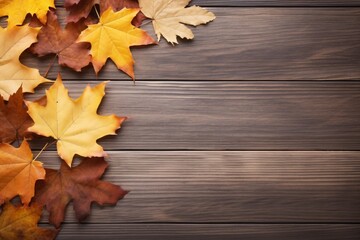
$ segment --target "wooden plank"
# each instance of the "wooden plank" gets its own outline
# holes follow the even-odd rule
[[[194,41],[182,41],[179,46],[173,47],[162,40],[158,46],[140,48],[133,48],[133,54],[136,61],[135,72],[138,80],[309,80],[318,79],[329,80],[360,79],[360,8],[210,8],[217,16],[216,20],[208,25],[199,27],[194,30],[196,37]],[[71,70],[53,67],[48,77],[55,78],[59,71],[68,79],[95,79],[96,77],[91,67],[84,69],[82,74],[78,74]],[[97,78],[101,79],[130,79],[118,70],[110,60],[108,64]],[[23,62],[28,65],[40,68],[42,73],[45,73],[52,58],[37,60],[31,55],[24,55]],[[65,16],[64,9],[58,9],[63,20]],[[152,33],[151,24],[144,27]]]
[[[325,240],[358,240],[360,237],[360,229],[359,225],[341,224],[332,225],[320,224],[299,224],[295,225],[263,224],[207,224],[178,224],[174,225],[168,224],[116,224],[106,225],[102,224],[80,225],[72,225],[66,224],[63,227],[57,240],[71,240],[75,238],[79,240],[98,239],[114,239],[139,240],[137,239],[148,240],[168,239],[177,240],[191,240],[195,239],[200,240],[236,240],[240,239],[253,240],[273,239],[282,240],[316,240],[320,239]]]
[[[85,222],[114,224],[121,223],[265,223],[277,223],[281,222],[294,223],[347,223],[351,222],[360,223],[360,152],[311,152],[273,151],[267,152],[237,151],[212,151],[206,152],[170,151],[123,151],[119,152],[109,152],[109,160],[110,166],[104,179],[121,185],[126,189],[132,191],[115,207],[100,208],[94,206],[90,218]],[[46,167],[59,164],[54,152],[48,152],[41,157]],[[76,223],[73,212],[70,206],[67,213],[66,223]]]
[[[113,82],[108,84],[107,93],[100,112],[104,114],[115,113],[119,115],[129,117],[119,132],[119,136],[104,137],[100,142],[109,150],[139,149],[158,150],[164,149],[177,150],[185,149],[196,150],[337,150],[360,150],[360,81],[320,82],[313,81],[305,82],[279,81],[253,82],[226,82],[222,81],[202,82],[160,82],[155,81],[137,82],[135,87],[131,81],[123,82]],[[73,82],[69,81],[65,83],[74,97],[78,96],[87,83],[79,81]],[[34,146],[39,150],[44,143]],[[39,95],[31,96],[36,99]],[[44,93],[40,89],[37,93]]]
[[[312,7],[317,6],[360,6],[359,0],[344,0],[340,1],[336,0],[226,0],[228,1],[220,0],[193,0],[189,5],[209,6],[226,7],[248,7],[253,6],[253,7],[276,6],[308,6]],[[56,6],[63,6],[63,0],[55,0]]]

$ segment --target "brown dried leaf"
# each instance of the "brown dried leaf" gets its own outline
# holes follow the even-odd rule
[[[46,209],[50,212],[49,221],[57,227],[59,227],[64,218],[64,214],[66,207],[70,201],[73,201],[76,216],[80,221],[86,218],[90,213],[92,201],[102,205],[109,204],[114,205],[128,193],[120,187],[105,181],[99,181],[108,165],[103,158],[89,158],[83,160],[78,166],[71,168],[65,163],[63,161],[59,171],[51,169],[46,169],[46,180],[38,182],[35,198],[35,202],[45,205]]]
[[[0,143],[12,143],[13,141],[22,139],[30,135],[27,131],[28,127],[32,126],[33,122],[27,112],[27,108],[23,101],[23,97],[22,88],[20,88],[15,94],[11,95],[7,104],[6,105],[3,99],[0,94],[0,120],[1,124],[0,133]]]
[[[86,26],[80,22],[78,23],[70,23],[66,25],[65,29],[62,29],[57,19],[57,17],[53,11],[49,11],[46,25],[42,27],[37,37],[38,41],[37,43],[33,44],[30,50],[34,53],[41,57],[50,54],[57,54],[59,65],[67,66],[77,71],[81,71],[81,69],[89,64],[91,59],[89,48],[90,48],[90,44],[86,43],[75,43],[81,31],[85,29]]]

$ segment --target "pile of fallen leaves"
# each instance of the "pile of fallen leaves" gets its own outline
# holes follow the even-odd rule
[[[76,217],[81,221],[88,216],[93,202],[102,205],[114,205],[128,193],[120,187],[100,179],[108,165],[104,158],[108,155],[96,141],[107,135],[113,135],[126,118],[114,115],[102,116],[97,114],[97,110],[105,94],[106,81],[94,87],[87,86],[80,97],[76,99],[70,98],[60,76],[54,82],[39,74],[39,70],[25,66],[19,60],[21,54],[28,49],[39,57],[54,53],[60,65],[79,71],[91,63],[97,75],[108,59],[112,59],[118,68],[134,79],[134,61],[129,47],[158,43],[140,27],[151,22],[159,41],[162,35],[170,44],[177,44],[177,37],[191,39],[195,36],[185,24],[196,26],[213,20],[215,16],[206,10],[196,6],[186,7],[191,0],[65,0],[64,6],[67,11],[66,25],[63,29],[59,21],[53,0],[34,1],[12,0],[0,0],[0,17],[7,16],[7,28],[0,28],[0,124],[0,239],[51,239],[55,238],[64,219],[67,205],[72,201]],[[23,92],[32,93],[39,84],[53,82],[45,96],[35,101],[24,101]],[[42,164],[51,160],[40,155],[53,144],[57,147],[58,157],[53,157],[55,162],[59,162],[59,169],[44,168]],[[43,208],[49,212],[49,222],[54,225],[55,229],[37,227]],[[34,158],[31,147],[37,144],[47,142]],[[80,164],[72,164],[75,158]]]

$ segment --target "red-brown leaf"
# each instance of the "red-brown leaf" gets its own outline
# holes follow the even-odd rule
[[[78,166],[71,168],[63,161],[59,171],[51,169],[46,169],[46,180],[38,182],[35,197],[35,202],[45,205],[50,214],[49,221],[57,227],[59,227],[64,218],[64,214],[66,207],[70,201],[73,201],[74,209],[78,220],[80,221],[84,219],[89,215],[91,208],[91,203],[95,202],[101,205],[107,204],[114,205],[128,193],[121,188],[122,187],[103,181],[99,180],[103,174],[108,165],[106,161],[102,158],[86,158]]]
[[[31,135],[26,131],[33,123],[32,119],[29,116],[27,112],[27,108],[23,101],[23,97],[22,88],[20,87],[18,91],[9,98],[9,101],[6,105],[1,95],[0,96],[0,121],[1,125],[0,130],[0,143],[11,143],[17,139],[21,140],[26,137]]]
[[[58,57],[58,61],[60,65],[67,66],[77,71],[81,71],[82,68],[86,66],[90,63],[91,58],[89,54],[89,49],[90,45],[86,43],[75,43],[80,33],[86,26],[81,23],[70,23],[66,25],[65,29],[62,29],[58,22],[57,17],[53,11],[49,11],[46,25],[41,29],[38,35],[38,42],[33,45],[30,49],[31,51],[41,57],[50,54],[56,54]]]
[[[138,0],[65,0],[65,8],[69,11],[69,15],[66,17],[67,22],[78,22],[83,18],[87,18],[95,5],[97,4],[100,5],[100,14],[107,10],[110,6],[115,12],[119,11],[124,8],[139,8]],[[144,19],[146,19],[145,15],[141,12],[139,12],[132,22],[133,26],[139,27]]]

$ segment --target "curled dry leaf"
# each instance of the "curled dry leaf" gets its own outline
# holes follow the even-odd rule
[[[48,228],[38,228],[37,224],[40,218],[42,211],[42,207],[35,205],[29,207],[21,206],[15,207],[10,203],[6,203],[3,208],[0,217],[0,239],[5,240],[13,240],[17,239],[26,240],[48,240],[55,239],[58,232],[57,230]]]
[[[135,27],[131,23],[132,19],[136,16],[139,11],[138,9],[127,9],[125,8],[118,12],[115,12],[111,9],[106,10],[101,16],[98,24],[89,25],[88,29],[84,30],[80,35],[78,41],[81,42],[91,42],[91,48],[92,62],[96,73],[98,73],[107,61],[107,58],[111,58],[115,63],[117,67],[134,79],[134,71],[133,67],[134,63],[130,49],[131,46],[136,46],[154,44],[154,40],[144,31]]]
[[[18,26],[8,29],[0,28],[0,42],[2,43],[0,47],[0,93],[6,101],[8,100],[10,95],[14,93],[22,86],[24,92],[33,92],[35,87],[42,83],[49,81],[40,75],[38,70],[27,67],[20,63],[19,58],[20,54],[33,43],[36,42],[36,37],[38,33],[39,29],[29,27],[26,25],[19,27]]]
[[[0,144],[0,205],[6,201],[10,200],[16,196],[19,195],[23,204],[28,205],[34,195],[35,183],[37,180],[45,178],[45,171],[43,167],[41,162],[33,160],[33,156],[29,144],[25,141],[23,141],[20,147],[16,148],[8,144]]]
[[[48,20],[45,26],[41,28],[41,29],[37,37],[38,41],[37,43],[33,44],[30,50],[34,53],[41,57],[50,54],[57,54],[59,65],[67,66],[77,71],[81,71],[81,69],[89,64],[91,58],[89,52],[90,44],[86,43],[75,43],[80,33],[86,26],[81,23],[71,23],[67,24],[64,30],[60,27],[57,17],[53,11],[48,11]]]
[[[125,119],[114,115],[106,116],[101,116],[97,114],[97,110],[103,98],[106,83],[104,82],[92,88],[88,85],[79,99],[74,100],[69,97],[68,91],[63,84],[60,75],[57,80],[46,92],[47,101],[46,106],[42,106],[39,102],[28,102],[28,112],[35,124],[27,130],[43,136],[52,137],[57,140],[57,150],[60,157],[70,166],[71,165],[75,154],[86,157],[102,157],[106,155],[102,147],[96,143],[97,139],[109,135],[114,135],[116,130],[120,128],[121,124]]]
[[[74,210],[79,221],[86,219],[91,210],[91,203],[95,202],[101,205],[108,204],[114,205],[128,193],[120,187],[105,181],[99,181],[108,165],[103,158],[88,158],[90,159],[85,159],[77,166],[72,168],[68,167],[63,161],[60,170],[46,169],[46,180],[38,182],[36,189],[35,203],[44,204],[50,215],[48,220],[57,227],[59,227],[64,218],[66,207],[70,201],[73,201]]]
[[[0,17],[4,16],[8,16],[8,27],[11,28],[17,25],[21,25],[25,19],[27,14],[36,15],[39,20],[45,25],[47,19],[46,15],[50,7],[55,9],[54,0],[43,0],[39,1],[35,0],[0,0]]]
[[[6,104],[0,95],[0,120],[1,124],[0,133],[0,143],[11,143],[16,140],[21,140],[29,136],[27,129],[34,123],[30,117],[27,112],[27,108],[23,101],[23,97],[22,88],[20,88],[15,94],[11,95],[7,104]]]
[[[173,44],[177,44],[177,36],[188,39],[193,39],[194,36],[191,30],[183,24],[186,24],[196,26],[201,24],[205,24],[215,19],[215,15],[207,10],[197,6],[186,7],[190,2],[192,0],[139,0],[141,10],[148,18],[152,19],[154,29],[157,35],[159,42],[161,35],[169,42]]]

